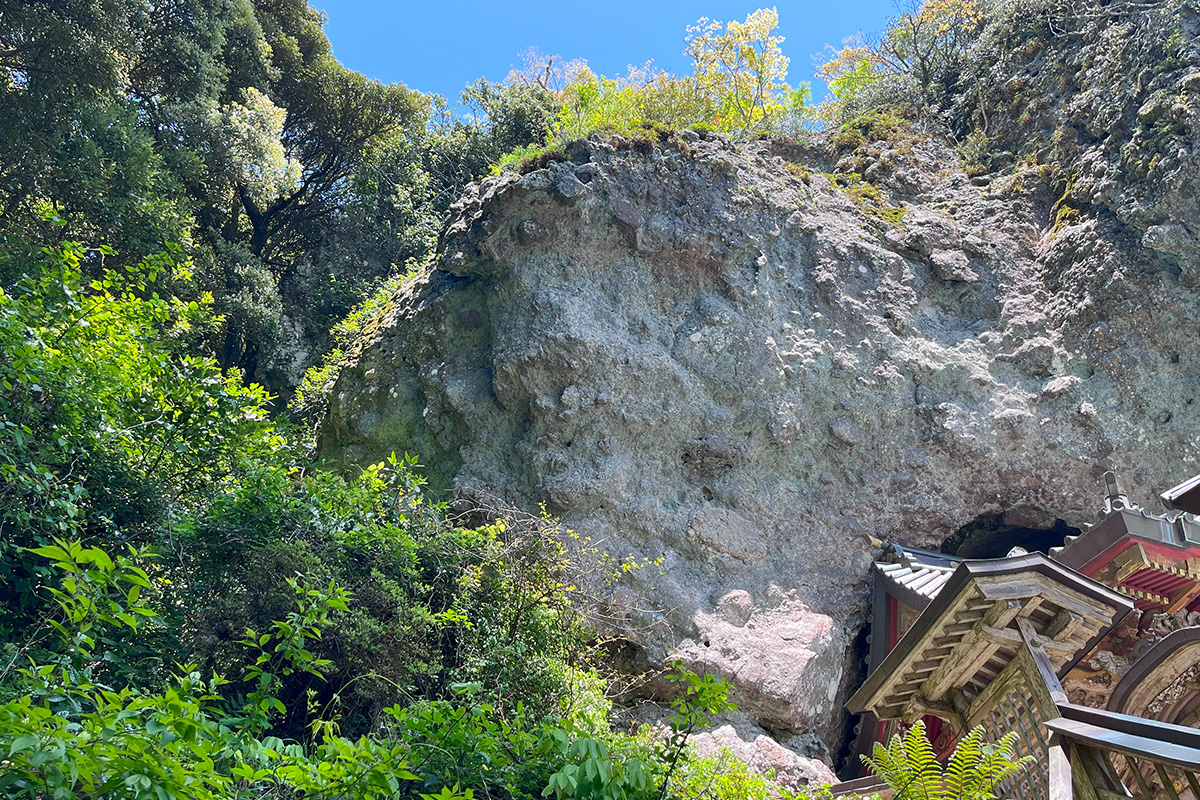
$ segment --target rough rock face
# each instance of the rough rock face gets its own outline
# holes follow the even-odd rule
[[[1057,224],[1071,226],[1094,221],[1108,228],[1111,235],[1153,252],[1189,286],[1200,286],[1200,161],[1196,157],[1196,141],[1200,126],[1200,2],[1070,2],[1066,0],[1013,0],[1003,3],[969,55],[965,82],[978,90],[962,93],[960,114],[969,115],[992,142],[988,160],[993,167],[1021,158],[1055,166],[1060,172],[1055,194]],[[1063,252],[1086,268],[1088,259],[1068,248]],[[1078,244],[1086,248],[1097,239],[1084,231]],[[1079,272],[1067,269],[1062,277],[1074,280]]]
[[[1117,470],[1132,498],[1151,506],[1155,494],[1197,470],[1200,296],[1187,276],[1200,269],[1184,240],[1173,252],[1151,232],[1195,228],[1194,197],[1181,178],[1166,189],[1191,199],[1157,202],[1153,225],[1141,231],[1102,208],[1063,218],[1049,188],[1005,177],[980,186],[965,175],[953,150],[915,132],[862,147],[854,158],[879,195],[866,194],[830,171],[844,153],[686,133],[660,145],[599,136],[568,147],[567,159],[526,174],[490,178],[467,191],[443,240],[439,267],[412,286],[333,387],[320,445],[325,456],[368,462],[395,450],[420,453],[434,484],[469,500],[495,495],[531,508],[543,502],[568,525],[617,553],[663,564],[634,571],[609,600],[623,632],[653,662],[674,650],[693,665],[732,678],[753,724],[779,738],[809,733],[836,754],[845,727],[841,704],[859,676],[853,645],[865,618],[866,578],[879,539],[933,548],[978,518],[1041,529],[1093,520],[1104,470]],[[1174,169],[1200,175],[1196,137],[1172,155]],[[742,725],[743,744],[759,735]]]

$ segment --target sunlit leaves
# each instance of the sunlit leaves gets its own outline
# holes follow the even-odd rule
[[[784,92],[789,60],[782,52],[780,46],[784,39],[774,33],[778,23],[778,14],[775,8],[763,8],[749,14],[744,22],[731,21],[725,24],[703,18],[689,29],[687,53],[692,59],[695,79],[704,90],[719,100],[722,120],[729,119],[726,123],[716,127],[732,129],[747,135],[756,126],[768,124],[771,117],[781,115],[785,109],[778,101]]]
[[[745,21],[724,23],[703,18],[688,30],[687,54],[693,59],[692,75],[674,75],[651,66],[631,67],[627,75],[615,78],[598,76],[580,64],[573,67],[559,96],[561,104],[555,136],[560,142],[602,130],[633,136],[655,126],[674,130],[697,125],[742,137],[757,133],[798,133],[809,123],[808,85],[793,89],[785,83],[789,61],[780,48],[783,38],[775,34],[779,16],[773,7],[752,12]]]

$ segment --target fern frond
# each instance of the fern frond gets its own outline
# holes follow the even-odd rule
[[[1036,760],[1029,756],[1014,761],[1013,757],[1018,737],[1013,731],[1003,735],[996,744],[988,744],[986,731],[979,725],[960,740],[945,769],[937,760],[922,722],[917,722],[906,734],[893,736],[886,745],[876,742],[871,756],[861,756],[864,762],[875,776],[884,781],[893,791],[895,800],[992,800],[999,784]]]
[[[985,731],[981,726],[976,726],[967,736],[960,740],[947,765],[943,782],[943,788],[947,798],[960,798],[964,796],[964,790],[974,779],[978,771],[978,765],[984,757]]]
[[[1015,747],[1018,737],[1015,732],[1008,732],[997,743],[986,748],[977,770],[977,778],[963,795],[963,800],[988,800],[993,797],[998,786],[1036,760],[1031,755],[1014,761]]]
[[[901,738],[895,735],[886,746],[881,743],[875,743],[873,749],[872,756],[861,755],[862,760],[873,774],[894,789],[905,786],[909,783],[911,777]]]
[[[905,746],[914,774],[912,785],[903,797],[915,800],[942,800],[942,769],[927,735],[923,720],[913,725],[906,737]],[[903,800],[898,793],[897,800]]]

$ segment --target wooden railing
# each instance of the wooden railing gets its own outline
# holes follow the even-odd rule
[[[1051,743],[1050,800],[1200,800],[1200,730],[1069,704],[1061,704],[1059,717],[1047,723],[1047,728],[1054,734]]]

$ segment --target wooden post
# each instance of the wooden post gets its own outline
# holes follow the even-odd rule
[[[1050,743],[1048,755],[1049,779],[1048,783],[1049,789],[1048,800],[1074,800],[1074,792],[1071,762],[1065,750],[1060,737],[1055,734]]]
[[[1070,748],[1069,759],[1072,769],[1073,784],[1075,793],[1079,800],[1098,800],[1095,781],[1087,766],[1086,758],[1087,754],[1073,743]]]

